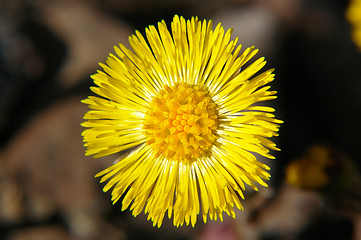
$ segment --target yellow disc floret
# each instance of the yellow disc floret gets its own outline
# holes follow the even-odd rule
[[[207,90],[197,85],[192,85],[184,83],[179,83],[173,86],[165,86],[153,100],[150,104],[149,109],[145,116],[143,127],[145,131],[147,144],[150,144],[157,154],[169,159],[185,161],[193,161],[201,157],[208,156],[213,145],[217,143],[218,136],[217,132],[220,120],[218,114],[217,105],[212,99]]]

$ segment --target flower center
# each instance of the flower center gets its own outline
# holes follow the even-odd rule
[[[162,155],[167,158],[177,160],[192,161],[210,154],[210,150],[219,137],[216,130],[219,128],[218,106],[212,99],[207,90],[199,86],[182,83],[173,86],[165,86],[153,100],[150,104],[149,109],[145,116],[143,127],[146,134],[146,142],[151,145],[157,156]]]

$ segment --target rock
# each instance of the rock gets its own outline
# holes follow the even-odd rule
[[[21,222],[23,219],[24,212],[23,201],[23,194],[21,186],[12,178],[4,178],[4,174],[1,174],[0,187],[0,193],[1,191],[0,200],[0,205],[2,210],[0,212],[0,223],[3,223],[5,225],[12,225]]]
[[[242,49],[246,49],[248,47],[254,46],[259,49],[262,55],[260,56],[269,56],[272,51],[275,39],[274,40],[277,24],[277,16],[269,9],[261,5],[253,4],[249,5],[229,8],[224,8],[215,13],[211,18],[216,25],[220,21],[226,32],[229,28],[233,28],[232,39],[238,38],[238,44],[242,44]]]
[[[71,237],[65,230],[60,227],[56,226],[41,226],[39,227],[31,227],[27,228],[11,233],[9,237],[7,238],[10,240],[69,240],[73,239]]]
[[[0,185],[3,191],[0,200],[0,209],[8,209],[0,215],[4,222],[19,221],[23,218],[25,222],[46,222],[57,212],[66,219],[73,234],[85,236],[101,231],[93,222],[102,215],[105,209],[104,196],[94,178],[95,173],[103,168],[102,164],[111,165],[105,158],[99,161],[84,156],[81,133],[83,129],[80,125],[83,115],[88,108],[80,102],[80,98],[75,97],[60,102],[40,114],[29,122],[12,140],[0,155],[0,162],[3,167]]]
[[[320,198],[317,194],[311,192],[299,190],[292,187],[284,186],[277,195],[277,198],[269,202],[267,208],[263,209],[258,218],[258,224],[261,233],[277,232],[284,236],[292,236],[307,226],[312,218],[319,212],[322,207],[322,202]]]
[[[298,189],[285,185],[277,192],[272,188],[262,189],[252,196],[247,198],[244,203],[244,211],[237,213],[236,219],[234,220],[235,228],[240,239],[247,239],[251,240],[262,239],[268,236],[278,236],[282,239],[289,239],[290,236],[295,236],[309,225],[312,219],[318,214],[319,214],[322,207],[322,202],[317,194],[310,192],[298,190]]]
[[[110,52],[114,53],[113,46],[121,43],[128,47],[128,36],[135,32],[125,22],[119,19],[112,18],[109,14],[102,12],[100,7],[88,1],[46,1],[39,5],[40,17],[43,22],[65,41],[68,47],[68,55],[65,63],[58,75],[58,80],[61,85],[67,87],[73,87],[86,77],[94,73],[98,67],[98,62],[104,62]]]

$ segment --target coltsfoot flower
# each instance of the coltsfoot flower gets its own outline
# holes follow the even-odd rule
[[[346,17],[349,22],[350,22],[352,28],[351,31],[351,35],[352,39],[360,51],[361,51],[361,0],[351,0],[346,11]]]
[[[257,52],[253,47],[248,48],[240,55],[241,45],[236,47],[237,39],[230,41],[231,30],[225,31],[219,23],[213,31],[211,21],[199,21],[197,17],[187,20],[176,15],[169,30],[164,21],[158,23],[158,29],[150,25],[146,30],[146,40],[138,31],[128,39],[134,51],[129,50],[121,44],[114,49],[118,56],[110,54],[105,64],[100,64],[103,70],[91,76],[97,86],[90,89],[99,96],[90,96],[82,101],[92,109],[85,114],[83,126],[89,128],[82,133],[87,148],[86,155],[101,157],[131,149],[133,151],[113,165],[96,175],[101,178],[101,182],[107,182],[103,191],[111,190],[113,204],[122,198],[122,210],[129,208],[135,217],[144,209],[155,225],[161,226],[165,214],[172,218],[175,226],[191,223],[194,227],[198,215],[202,214],[205,223],[208,216],[212,220],[223,219],[222,212],[235,217],[234,207],[242,209],[241,200],[246,184],[257,190],[256,184],[267,186],[264,180],[270,179],[269,167],[257,160],[253,153],[273,159],[268,149],[279,150],[268,138],[276,136],[281,121],[274,118],[274,108],[262,106],[257,102],[275,99],[276,91],[270,91],[270,86],[264,86],[274,79],[273,68],[257,75],[255,74],[267,63],[262,57],[240,70]]]
[[[326,185],[330,183],[330,178],[327,173],[327,168],[334,164],[333,162],[330,149],[320,145],[315,145],[310,148],[305,156],[292,160],[286,169],[286,182],[296,187],[303,189],[321,189]]]

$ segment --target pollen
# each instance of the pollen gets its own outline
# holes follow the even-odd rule
[[[166,85],[150,103],[149,109],[145,115],[143,127],[146,137],[146,141],[158,155],[162,155],[166,158],[181,161],[186,161],[190,162],[202,157],[209,156],[212,146],[216,144],[219,137],[217,131],[220,125],[220,119],[217,105],[212,99],[207,89],[197,85],[192,85],[184,83],[179,83],[173,86]]]

